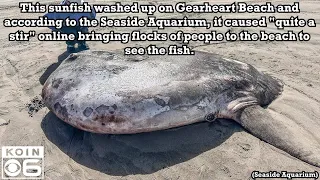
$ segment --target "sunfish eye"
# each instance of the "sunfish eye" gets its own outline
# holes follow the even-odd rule
[[[212,113],[210,113],[206,115],[205,118],[206,121],[211,122],[215,121],[217,119],[216,114]]]

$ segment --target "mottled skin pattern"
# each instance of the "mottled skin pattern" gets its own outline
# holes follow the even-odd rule
[[[96,133],[127,134],[152,131],[171,128],[203,121],[213,121],[218,118],[233,119],[255,136],[310,164],[320,167],[320,140],[315,138],[309,131],[293,121],[286,121],[274,119],[263,107],[268,105],[281,94],[283,86],[273,78],[258,71],[250,65],[236,61],[222,58],[210,53],[198,52],[193,56],[124,56],[120,54],[101,51],[88,51],[77,54],[71,54],[48,79],[43,88],[42,97],[46,106],[61,119],[69,124],[80,129]]]

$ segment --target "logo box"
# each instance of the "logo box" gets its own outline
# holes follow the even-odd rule
[[[1,165],[2,169],[2,179],[44,179],[44,146],[2,146],[2,161]]]

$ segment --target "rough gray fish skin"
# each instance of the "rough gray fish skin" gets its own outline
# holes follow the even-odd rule
[[[115,53],[100,51],[85,51],[81,53],[70,55],[50,76],[43,87],[42,96],[47,107],[62,120],[73,126],[86,131],[97,133],[126,134],[152,131],[171,128],[207,120],[211,121],[217,118],[239,119],[242,110],[246,107],[254,105],[267,106],[282,92],[282,86],[278,81],[267,75],[260,72],[248,64],[232,60],[224,59],[214,54],[196,51],[195,55],[185,56],[125,56]]]

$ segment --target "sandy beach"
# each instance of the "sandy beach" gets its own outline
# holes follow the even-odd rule
[[[102,135],[85,132],[74,128],[64,123],[45,107],[31,118],[25,107],[35,96],[41,95],[42,86],[48,77],[67,56],[65,42],[51,42],[39,41],[35,38],[24,42],[8,41],[8,34],[20,30],[42,32],[50,32],[49,28],[9,28],[2,25],[0,29],[0,39],[1,45],[0,56],[0,146],[44,146],[45,152],[45,179],[53,180],[58,179],[196,179],[250,179],[251,171],[288,171],[293,172],[310,171],[320,171],[320,169],[301,161],[253,136],[236,123],[228,120],[219,120],[211,124],[201,123],[171,130],[131,135]],[[205,45],[199,42],[193,42],[189,45],[197,50],[214,53],[229,59],[235,59],[252,65],[260,71],[269,74],[283,82],[285,91],[267,109],[275,119],[283,121],[289,118],[309,131],[316,138],[320,140],[320,28],[319,27],[289,28],[297,32],[303,30],[311,34],[311,40],[307,42],[223,42]],[[320,25],[320,3],[315,0],[300,1],[301,12],[297,14],[275,14],[280,18],[295,16],[308,19],[313,18]],[[1,0],[0,5],[0,18],[2,23],[5,18],[36,18],[39,14],[21,14],[18,5],[18,1],[10,0]],[[131,42],[127,44],[116,42],[105,44],[98,42],[88,42],[92,50],[119,51],[128,46],[147,46],[150,42]],[[157,29],[111,28],[96,27],[92,29],[98,32],[106,32],[112,30],[119,32],[129,32],[135,30],[150,32]],[[282,32],[275,27],[270,26],[266,28],[231,28],[235,33],[244,30],[255,31],[264,30],[270,32]],[[250,18],[254,15],[258,17],[264,14],[241,13],[243,14],[220,14],[224,17]],[[193,18],[212,18],[211,14],[187,14]],[[156,14],[160,17],[175,18],[184,16],[184,14]],[[209,31],[204,29],[190,28],[184,28],[186,32]],[[126,14],[109,14],[109,18],[126,17]],[[166,46],[172,44],[172,42],[157,42],[152,44]],[[101,1],[93,0],[89,3],[113,3],[116,1]],[[272,1],[277,4],[292,2],[287,0]],[[211,3],[230,3],[233,1],[219,0]],[[217,29],[218,32],[225,32],[229,29],[225,27]],[[175,31],[179,28],[166,28],[167,33]],[[48,4],[57,3],[52,0],[40,1]],[[263,3],[259,0],[244,1],[250,3]],[[157,4],[161,2],[139,1],[139,3],[148,3]],[[161,1],[165,3],[172,4],[179,1]],[[189,1],[195,4],[199,1]]]

